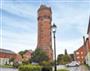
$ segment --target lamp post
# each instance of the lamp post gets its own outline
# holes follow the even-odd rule
[[[53,36],[54,40],[54,56],[55,60],[54,67],[54,71],[57,71],[56,62],[56,36],[55,38],[56,28],[57,28],[55,24],[53,24],[52,27]]]

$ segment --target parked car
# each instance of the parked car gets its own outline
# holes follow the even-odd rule
[[[70,63],[66,64],[67,67],[75,67],[80,65],[77,61],[73,61]]]

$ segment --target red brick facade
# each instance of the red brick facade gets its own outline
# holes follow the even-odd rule
[[[75,59],[78,63],[83,64],[85,60],[86,52],[86,48],[83,47],[85,46],[81,46],[78,50],[75,51]]]
[[[52,15],[51,8],[49,7],[47,7],[43,5],[42,4],[38,10],[38,42],[37,47],[42,49],[42,50],[46,52],[50,60],[54,59],[53,58],[52,44],[52,39],[51,35],[52,37],[51,33],[51,29]]]
[[[88,53],[89,51],[90,53],[90,19],[89,17],[89,22],[87,34],[88,34],[88,38],[86,38],[85,44],[77,50],[75,52],[75,57],[76,61],[77,61],[81,64],[82,64],[87,61],[85,60]]]
[[[4,49],[0,49],[0,65],[9,64],[10,64],[9,60],[13,58],[15,59],[17,54],[10,50]]]
[[[16,54],[12,54],[6,53],[0,53],[0,58],[16,58]]]

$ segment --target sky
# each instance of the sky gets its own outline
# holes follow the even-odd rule
[[[1,0],[0,3],[0,48],[7,49],[11,50],[17,53],[20,51],[28,49],[35,50],[37,46],[37,31],[38,27],[37,16],[37,11],[41,4],[45,5],[49,7],[51,7],[52,11],[52,25],[54,22],[57,26],[56,37],[56,49],[57,55],[65,52],[64,51],[66,48],[68,52],[68,53],[72,53],[83,45],[83,36],[87,36],[87,30],[89,21],[90,11],[90,0]]]

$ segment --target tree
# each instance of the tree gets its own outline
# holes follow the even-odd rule
[[[65,55],[68,55],[67,50],[66,48],[65,51]]]
[[[63,55],[64,54],[59,54],[57,58],[57,64],[61,64],[62,59]]]
[[[33,52],[31,59],[31,63],[32,62],[40,63],[44,61],[48,61],[48,56],[47,55],[42,49],[38,48],[34,51],[36,52]]]
[[[66,64],[70,62],[71,62],[71,58],[68,54],[66,48],[64,54],[62,54],[58,55],[58,56],[57,60],[58,64]]]
[[[74,60],[74,54],[70,54],[70,57],[73,62]]]
[[[63,64],[67,64],[67,63],[71,62],[70,56],[68,55],[64,55],[62,58],[62,62]]]
[[[11,58],[10,57],[9,62],[14,62],[15,58]]]
[[[23,59],[23,54],[24,54],[29,50],[23,50],[25,51],[20,51],[19,53],[22,57]]]

